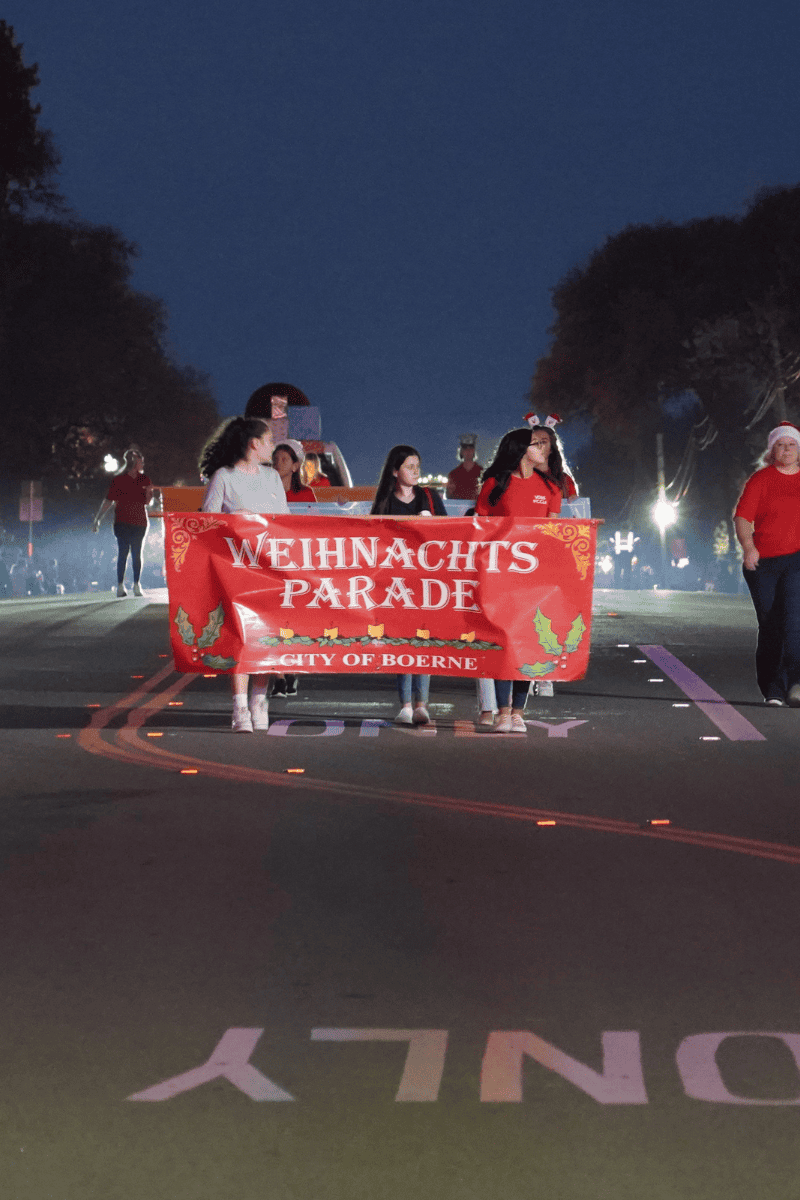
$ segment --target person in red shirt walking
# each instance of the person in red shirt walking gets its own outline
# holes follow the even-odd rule
[[[460,465],[449,472],[447,479],[446,495],[448,499],[461,499],[475,501],[479,492],[482,466],[476,459],[476,450],[477,434],[464,434],[460,440],[458,454],[460,461]]]
[[[138,449],[131,448],[124,453],[124,467],[113,479],[108,492],[93,522],[92,529],[96,533],[107,511],[114,507],[114,532],[118,545],[117,572],[117,596],[121,598],[126,596],[124,581],[127,559],[130,551],[133,574],[133,595],[141,597],[142,593],[140,582],[142,559],[142,548],[148,525],[146,507],[152,498],[153,488],[151,481],[143,472],[144,458]]]
[[[747,480],[734,512],[736,534],[743,550],[743,574],[751,595],[758,622],[756,657],[757,682],[767,705],[800,707],[800,429],[789,422],[783,422],[769,433],[767,450],[762,460],[763,466]]]
[[[537,425],[513,430],[503,436],[493,461],[486,469],[475,511],[477,516],[497,516],[554,517],[560,514],[562,498],[569,494],[567,480],[574,490],[572,480],[565,474],[555,431],[549,426]],[[527,732],[523,714],[530,685],[528,680],[494,680],[499,715],[494,728],[498,733]],[[481,724],[488,724],[490,711],[481,711]]]

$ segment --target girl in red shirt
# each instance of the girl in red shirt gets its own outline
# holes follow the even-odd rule
[[[569,484],[575,485],[565,473],[555,431],[548,426],[538,426],[512,430],[503,437],[493,460],[484,473],[484,480],[476,506],[476,515],[553,517],[560,514],[562,498],[570,494]],[[495,691],[499,713],[494,729],[499,733],[527,732],[523,712],[530,685],[528,680],[495,680]],[[481,712],[481,723],[487,723],[488,713]]]
[[[294,439],[276,445],[272,458],[272,465],[280,476],[286,493],[286,498],[289,503],[296,502],[315,503],[316,499],[313,490],[302,482],[302,469],[305,457],[301,442]]]

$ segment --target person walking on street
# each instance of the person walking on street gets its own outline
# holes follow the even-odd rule
[[[559,515],[565,490],[563,466],[554,430],[538,425],[516,429],[506,434],[501,441],[493,461],[485,470],[481,489],[476,506],[476,516],[548,517]],[[493,729],[498,733],[527,732],[523,714],[530,684],[527,680],[494,680],[498,717]],[[481,712],[480,724],[489,724],[489,710]]]
[[[768,434],[767,450],[762,459],[762,467],[747,480],[734,512],[735,531],[743,551],[743,574],[753,602],[758,624],[756,671],[758,685],[766,703],[770,705],[800,707],[800,428],[789,422],[782,422]]]
[[[480,489],[482,465],[476,460],[476,450],[477,434],[463,434],[460,440],[458,454],[460,462],[458,466],[449,472],[447,479],[446,493],[447,499],[461,499],[468,500],[474,503]]]
[[[201,453],[199,467],[201,475],[209,480],[201,511],[223,513],[246,512],[261,514],[289,512],[286,495],[279,475],[269,464],[273,449],[272,435],[266,422],[259,418],[235,417],[222,425],[209,440]],[[251,696],[248,703],[249,675],[237,672],[230,675],[233,705],[232,732],[245,733],[269,729],[267,691],[269,676],[265,674],[253,675]]]
[[[125,451],[123,468],[113,479],[108,492],[92,524],[92,531],[96,534],[106,513],[114,507],[114,533],[118,546],[117,569],[117,597],[122,598],[126,596],[124,582],[128,553],[131,558],[133,577],[133,595],[142,597],[140,582],[142,562],[142,549],[148,526],[147,507],[153,495],[153,488],[149,477],[143,473],[144,459],[139,450],[132,448]]]
[[[389,451],[382,470],[371,511],[371,515],[404,516],[447,516],[444,504],[437,490],[419,486],[420,468],[420,453],[411,445],[397,445]],[[396,718],[398,724],[427,725],[430,721],[427,705],[429,696],[430,675],[399,674],[397,679],[401,708]]]

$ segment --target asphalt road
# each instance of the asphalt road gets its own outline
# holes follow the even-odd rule
[[[396,729],[392,681],[375,677],[305,678],[299,696],[273,704],[270,733],[233,737],[224,680],[172,674],[164,603],[95,597],[0,602],[1,856],[0,1194],[4,1200],[500,1200],[796,1200],[800,1195],[800,839],[797,819],[800,712],[761,705],[752,669],[753,622],[748,599],[730,596],[597,592],[590,674],[528,705],[529,734],[506,737],[476,731],[472,687],[460,681],[433,679],[431,731]]]

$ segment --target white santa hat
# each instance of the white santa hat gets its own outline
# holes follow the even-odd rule
[[[784,437],[788,437],[794,439],[800,446],[800,428],[788,421],[784,421],[769,432],[768,439],[768,450],[771,450],[775,442],[779,439]]]

